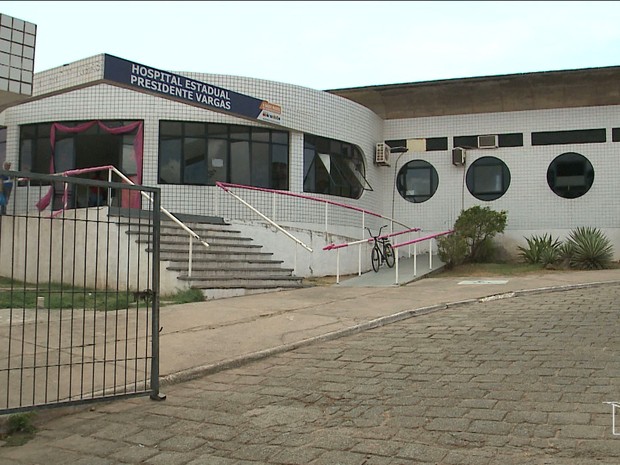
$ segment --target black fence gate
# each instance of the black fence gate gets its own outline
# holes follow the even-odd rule
[[[0,171],[0,182],[11,189],[0,219],[0,415],[45,406],[57,406],[101,400],[122,396],[147,395],[159,398],[159,256],[160,194],[159,189],[87,178]],[[150,241],[138,241],[146,233],[150,234]],[[87,199],[82,204],[74,199]]]

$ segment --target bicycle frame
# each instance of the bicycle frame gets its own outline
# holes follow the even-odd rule
[[[378,234],[375,237],[367,226],[366,228],[373,240],[373,246],[371,250],[371,261],[374,272],[378,272],[380,266],[386,263],[391,269],[395,263],[395,252],[388,238],[386,237],[380,238],[382,229],[388,226],[384,225],[379,230]]]

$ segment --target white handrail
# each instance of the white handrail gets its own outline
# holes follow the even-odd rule
[[[193,250],[192,237],[200,242],[204,247],[208,248],[209,244],[205,241],[194,231],[182,222],[166,209],[160,205],[160,211],[163,213],[186,232],[190,235],[189,242],[189,252],[188,277],[192,276]],[[137,185],[111,164],[106,166],[92,167],[85,169],[70,170],[60,173],[54,173],[51,175],[64,176],[68,174],[106,170],[113,172],[129,185]],[[153,200],[150,195],[140,190],[140,194],[153,204]],[[108,177],[108,181],[111,182],[111,176],[109,173]],[[66,184],[65,189],[68,188]],[[108,200],[110,197],[108,194]]]
[[[163,213],[184,230],[190,235],[189,241],[188,258],[188,277],[192,277],[193,263],[193,248],[192,237],[198,240],[206,249],[210,245],[205,241],[196,233],[172,214],[168,210],[161,206],[159,210]],[[113,166],[110,166],[110,170],[117,174],[122,179],[129,184],[136,185],[130,179]],[[153,203],[151,196],[141,190],[140,193],[152,203]]]
[[[414,269],[414,277],[417,276],[417,244],[424,241],[429,240],[429,269],[432,269],[432,260],[433,244],[437,239],[439,237],[451,234],[455,231],[452,230],[442,232],[425,236],[411,241],[407,241],[402,243],[397,244],[393,244],[393,248],[395,251],[396,256],[395,273],[395,284],[398,285],[399,283],[398,252],[398,248],[404,246],[414,244],[414,263],[413,261]]]
[[[223,189],[228,193],[240,202],[257,214],[266,221],[277,229],[295,242],[303,247],[310,252],[313,252],[313,250],[299,239],[294,236],[263,214],[261,212],[228,189]]]
[[[371,242],[375,239],[371,237],[359,240],[343,243],[337,245],[332,243],[322,248],[325,250],[336,250],[337,254],[336,284],[340,284],[340,249],[354,245],[360,245],[359,249],[358,266],[358,275],[361,275],[361,254],[362,244]],[[409,233],[422,231],[420,228],[412,228],[395,233],[378,236],[377,239],[387,238]],[[398,267],[396,271],[397,281],[398,279]],[[396,264],[398,259],[398,254],[396,254]]]

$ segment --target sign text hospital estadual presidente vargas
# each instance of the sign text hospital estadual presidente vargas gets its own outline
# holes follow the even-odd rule
[[[170,97],[196,105],[245,117],[252,118],[276,124],[282,124],[281,113],[281,107],[272,103],[192,79],[176,74],[157,69],[105,54],[104,79],[116,82]]]

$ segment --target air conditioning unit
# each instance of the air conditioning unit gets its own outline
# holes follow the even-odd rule
[[[389,166],[389,160],[391,152],[389,145],[384,142],[380,142],[376,144],[375,161],[377,165]]]
[[[466,152],[464,148],[459,147],[455,147],[452,151],[452,164],[457,166],[461,166],[465,164],[466,156]]]
[[[498,140],[498,136],[496,135],[480,135],[482,136],[478,136],[478,148],[482,149],[493,148],[497,148],[499,147]]]

